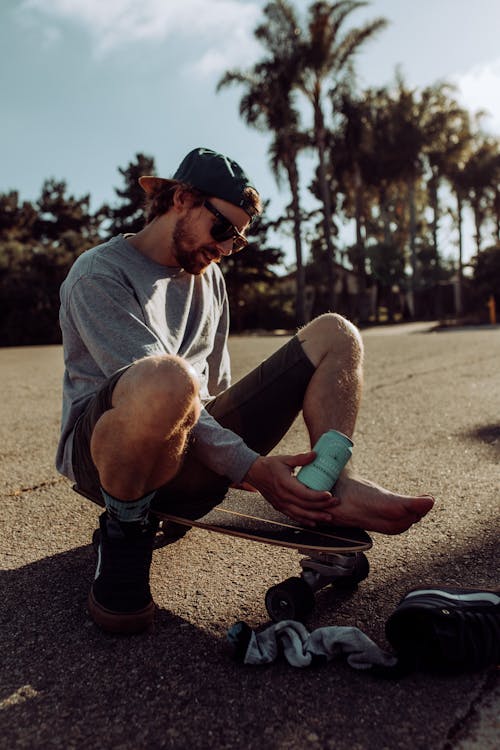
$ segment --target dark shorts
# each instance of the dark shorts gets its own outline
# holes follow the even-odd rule
[[[225,391],[205,404],[205,408],[220,424],[241,436],[246,444],[261,455],[266,455],[279,443],[301,411],[306,389],[315,369],[295,336],[260,365]],[[115,384],[128,368],[124,368],[111,376],[95,395],[77,422],[74,433],[72,461],[77,486],[101,502],[98,473],[90,455],[90,440],[94,427],[101,415],[112,407],[112,395]],[[173,480],[156,492],[154,507],[167,507],[170,499],[185,498],[187,502],[198,502],[206,499],[220,501],[227,491],[230,480],[215,473],[198,461],[190,451],[188,446],[181,469]]]

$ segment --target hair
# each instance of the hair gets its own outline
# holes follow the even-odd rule
[[[246,187],[243,192],[243,196],[245,203],[245,210],[249,213],[252,218],[256,215],[261,214],[263,209],[262,202],[259,193],[252,187]]]
[[[168,212],[173,205],[174,195],[177,189],[181,189],[192,196],[193,200],[193,205],[201,205],[206,197],[204,193],[186,184],[176,181],[172,181],[168,184],[164,184],[156,188],[146,197],[145,210],[145,218],[146,224],[150,223],[156,218]]]
[[[145,223],[149,224],[156,218],[168,212],[173,205],[174,195],[178,188],[191,195],[193,200],[193,205],[197,206],[201,205],[208,195],[199,190],[181,182],[176,181],[172,181],[156,188],[146,197],[145,208]],[[262,212],[262,202],[260,196],[254,188],[250,187],[246,187],[243,192],[243,196],[245,203],[245,209],[252,217]]]

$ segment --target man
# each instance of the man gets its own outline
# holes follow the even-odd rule
[[[337,314],[327,314],[311,322],[256,370],[231,388],[227,347],[228,305],[223,278],[217,264],[221,257],[245,248],[245,231],[261,207],[259,196],[239,164],[220,154],[201,148],[188,153],[171,180],[146,176],[139,179],[148,199],[146,226],[136,235],[116,237],[79,257],[61,288],[61,318],[66,368],[64,383],[62,432],[57,457],[58,469],[106,505],[100,520],[99,563],[89,597],[89,614],[99,626],[111,632],[137,632],[152,622],[154,607],[149,587],[149,568],[157,523],[149,508],[167,506],[170,498],[189,502],[220,501],[231,483],[247,483],[257,489],[275,508],[308,526],[320,521],[352,525],[391,534],[404,531],[428,512],[434,502],[430,496],[407,497],[393,494],[343,471],[335,485],[335,493],[311,490],[293,475],[295,467],[308,465],[316,456],[310,451],[297,455],[268,455],[302,410],[312,446],[330,428],[352,436],[360,399],[362,375],[362,343],[357,329]]]

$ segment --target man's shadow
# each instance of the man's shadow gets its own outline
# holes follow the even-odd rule
[[[500,454],[500,424],[496,423],[493,423],[484,425],[473,430],[468,435],[473,438],[489,445],[496,450],[497,453]]]
[[[143,747],[140,740],[127,744],[132,736],[138,738],[144,726],[144,738],[150,736],[152,723],[159,735],[158,717],[151,714],[151,706],[163,705],[162,731],[168,729],[173,715],[182,713],[201,688],[202,676],[211,666],[223,661],[223,644],[215,637],[165,610],[158,610],[154,628],[146,634],[124,638],[109,636],[98,630],[87,616],[86,603],[91,578],[95,565],[95,553],[90,544],[16,569],[0,573],[1,608],[0,615],[1,640],[0,701],[3,740],[7,746],[50,747],[57,735],[62,747],[84,746],[84,737],[93,738],[89,745],[96,747],[96,737],[101,733],[103,747]]]
[[[421,695],[421,678],[409,678],[403,687],[392,688],[346,666],[341,660],[319,669],[295,670],[280,661],[266,668],[247,668],[230,659],[223,636],[204,630],[163,608],[157,614],[155,629],[143,635],[121,638],[104,635],[89,620],[85,609],[90,580],[95,564],[95,555],[90,544],[0,574],[1,614],[0,714],[4,747],[59,747],[137,748],[232,747],[264,748],[306,743],[312,734],[329,743],[333,737],[346,739],[335,747],[366,746],[363,726],[353,727],[352,714],[357,712],[371,722],[381,710],[389,712],[400,699],[406,707],[412,704],[418,691],[420,709],[432,711],[440,685],[426,682],[425,700]],[[359,615],[370,596],[395,603],[394,581],[384,582],[368,596],[360,586],[345,614],[352,624],[361,625]],[[339,624],[325,594],[318,602],[330,624]],[[441,578],[449,568],[445,560],[428,574]],[[490,537],[476,540],[493,555],[493,529]],[[423,574],[417,560],[408,572],[413,581]],[[463,690],[470,690],[475,678],[463,677]],[[457,557],[456,562],[463,569],[466,560]],[[450,713],[458,707],[450,700]]]

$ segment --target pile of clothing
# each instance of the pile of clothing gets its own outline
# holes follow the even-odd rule
[[[309,632],[303,623],[292,620],[284,620],[256,632],[243,622],[237,622],[228,632],[228,638],[233,648],[235,658],[249,665],[264,665],[283,657],[290,665],[301,668],[316,665],[342,657],[353,669],[368,670],[381,676],[396,677],[415,669],[444,672],[458,672],[479,670],[500,664],[500,589],[471,589],[444,587],[429,587],[408,591],[386,622],[386,636],[395,653],[385,652],[357,627],[326,626]]]

